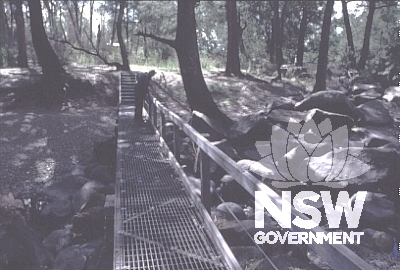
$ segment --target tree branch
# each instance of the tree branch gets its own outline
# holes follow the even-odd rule
[[[152,34],[144,33],[141,31],[140,31],[134,35],[139,36],[148,37],[160,42],[161,42],[170,46],[176,49],[176,42],[175,40],[167,39],[156,36]]]
[[[86,53],[87,54],[98,57],[99,58],[107,65],[110,66],[115,66],[119,71],[122,67],[123,66],[119,63],[115,62],[108,62],[106,58],[99,54],[99,53],[96,49],[96,52],[92,52],[86,49],[77,47],[67,40],[58,40],[51,37],[49,37],[50,40],[61,43],[65,44],[69,44],[68,45],[75,50],[81,51]]]

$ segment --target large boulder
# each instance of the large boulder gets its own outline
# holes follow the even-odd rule
[[[390,102],[394,102],[395,103],[399,106],[400,106],[400,87],[398,86],[392,86],[388,88],[385,91],[383,96],[383,100]]]
[[[93,207],[85,211],[80,212],[74,215],[72,219],[72,225],[73,223],[72,231],[78,235],[86,240],[90,239],[94,239],[100,237],[104,235],[105,215],[105,208],[101,206],[96,206],[98,207]]]
[[[348,126],[346,127],[351,128],[354,124],[354,120],[350,117],[346,115],[339,114],[327,112],[319,109],[311,109],[307,114],[305,118],[305,122],[308,122],[312,120],[314,121],[316,125],[320,125],[319,124],[327,119],[329,119],[331,123],[332,129],[332,130],[336,130],[338,128],[344,126]]]
[[[378,99],[382,97],[382,94],[378,92],[375,90],[370,90],[366,91],[356,95],[354,95],[351,97],[354,101],[353,100],[353,104],[357,106],[367,102],[370,101]]]
[[[112,168],[112,167],[105,165],[99,165],[93,169],[89,177],[90,179],[99,181],[100,182],[104,184],[109,184],[115,182],[115,173]]]
[[[215,214],[217,219],[235,220],[235,217],[240,220],[244,220],[248,218],[247,217],[242,207],[239,205],[233,202],[226,202],[219,204],[215,209]]]
[[[77,270],[81,270],[85,269],[86,263],[89,258],[94,255],[97,247],[101,244],[102,240],[101,239],[97,239],[93,241],[85,244],[79,245],[74,245],[64,249],[57,256],[55,260],[55,269],[64,270],[70,270],[72,269]]]
[[[306,112],[295,111],[282,109],[278,109],[274,110],[268,114],[268,119],[272,125],[279,125],[285,128],[287,127],[288,123],[293,122],[298,123],[303,122],[307,114]]]
[[[74,237],[72,232],[71,231],[71,226],[69,226],[63,229],[56,230],[49,234],[43,241],[43,245],[55,255],[59,253],[61,250],[70,245]]]
[[[389,234],[385,232],[375,230],[371,229],[368,228],[363,230],[364,234],[362,238],[361,239],[361,244],[365,245],[379,252],[391,252],[394,246],[394,238]]]
[[[105,201],[105,197],[104,192],[107,188],[105,185],[97,181],[90,181],[85,184],[75,195],[72,202],[73,204],[73,209],[75,213],[90,207],[99,206],[103,206]]]
[[[391,202],[385,194],[370,192],[368,192],[364,203],[363,208],[360,219],[359,226],[361,228],[370,228],[384,231],[394,222],[395,218],[395,210],[393,202]],[[355,199],[355,195],[351,199],[353,202]]]
[[[372,148],[350,147],[336,150],[335,153],[331,151],[324,155],[310,161],[308,168],[309,175],[316,179],[324,179],[327,175],[336,176],[332,179],[332,184],[337,184],[344,187],[351,192],[356,192],[361,190],[366,191],[375,191],[380,190],[385,193],[390,193],[397,185],[396,170],[398,155],[396,151],[392,149],[382,148]],[[336,161],[332,167],[332,161]]]
[[[85,183],[89,181],[88,179],[80,175],[71,175],[64,178],[59,182],[54,183],[47,187],[42,190],[41,194],[52,199],[56,199],[60,200],[67,199],[74,195]]]
[[[11,194],[0,196],[0,269],[30,269],[30,267],[45,267],[52,268],[53,264],[53,256],[43,245],[38,234],[33,229],[28,226],[26,220],[22,215],[23,203],[19,200],[15,200]]]
[[[190,122],[189,122],[192,127],[200,133],[204,135],[210,141],[217,141],[221,140],[225,138],[225,130],[223,125],[218,121],[209,117],[206,115],[202,113],[197,111],[193,111],[192,116]]]
[[[294,110],[294,105],[295,104],[293,100],[289,98],[285,97],[276,96],[272,96],[268,98],[266,105],[266,112],[270,113],[272,111],[276,109]]]
[[[357,83],[352,86],[352,94],[357,95],[367,91],[373,90],[378,92],[381,93],[382,91],[382,87],[378,85],[370,84]]]
[[[398,140],[395,135],[390,132],[387,128],[370,126],[365,127],[356,127],[352,128],[349,137],[350,141],[360,141],[367,147],[379,147],[385,145],[389,143],[398,144]]]
[[[270,122],[267,118],[267,114],[262,111],[255,114],[247,115],[243,117],[237,121],[226,131],[226,135],[231,145],[238,146],[242,146],[253,145],[257,141],[264,141],[269,139],[271,135],[272,130],[272,126]]]
[[[326,91],[322,91],[312,94],[303,100],[295,104],[295,110],[304,111],[313,109],[317,108],[324,111],[350,116],[352,118],[357,121],[362,116],[358,110],[350,101],[345,94],[339,91],[327,90]]]
[[[358,110],[363,114],[361,122],[363,125],[382,126],[387,126],[392,125],[393,121],[393,119],[390,115],[388,110],[385,106],[381,100],[373,100],[357,106]]]

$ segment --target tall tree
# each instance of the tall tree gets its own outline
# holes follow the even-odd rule
[[[281,72],[280,68],[283,63],[282,42],[282,35],[280,18],[279,9],[279,1],[273,1],[272,3],[274,15],[273,16],[273,35],[275,51],[275,57],[278,74],[277,78],[274,79],[276,80],[281,80]]]
[[[18,56],[17,60],[18,62],[18,66],[22,68],[27,68],[28,66],[26,47],[25,29],[25,25],[23,13],[22,8],[22,0],[14,0],[15,8],[15,13],[16,29],[18,45]]]
[[[7,20],[5,11],[4,0],[0,0],[0,67],[3,67],[4,63],[4,57],[6,49],[6,45],[7,37],[8,30],[6,20]]]
[[[322,29],[321,38],[319,49],[318,61],[317,68],[316,79],[316,83],[313,90],[314,93],[323,90],[325,90],[326,86],[326,74],[328,62],[329,40],[331,21],[332,11],[333,13],[334,0],[328,0],[326,6],[324,14]]]
[[[369,6],[367,20],[365,30],[363,45],[360,56],[360,59],[358,65],[358,70],[364,70],[369,54],[369,46],[371,33],[373,20],[374,14],[376,7],[376,2],[375,0],[371,0],[370,2],[369,0]]]
[[[208,89],[204,79],[201,67],[197,39],[195,13],[195,7],[198,1],[196,0],[178,0],[177,27],[175,40],[162,38],[148,33],[138,32],[137,35],[151,38],[169,45],[174,48],[177,54],[183,82],[189,105],[192,110],[196,110],[203,113],[211,118],[216,119],[228,127],[232,124],[232,120],[223,113],[220,110],[214,101]]]
[[[350,23],[346,0],[341,0],[342,4],[343,17],[345,26],[348,44],[348,48],[349,52],[348,53],[349,57],[350,65],[349,67],[353,69],[356,68],[355,48],[354,45],[352,32]]]
[[[63,68],[59,59],[55,53],[48,40],[43,24],[43,20],[42,9],[41,5],[40,0],[29,0],[28,3],[29,4],[30,22],[33,46],[35,50],[38,60],[39,64],[42,68],[43,76],[49,78],[54,78],[58,77],[66,72]]]
[[[120,0],[120,4],[118,18],[116,27],[117,29],[117,36],[120,48],[121,55],[123,63],[122,66],[122,70],[126,71],[130,71],[129,63],[128,59],[128,55],[126,49],[124,41],[122,34],[122,20],[124,13],[126,2],[125,0]]]
[[[305,38],[307,29],[308,19],[309,15],[307,2],[301,2],[302,6],[302,15],[299,32],[297,44],[296,61],[296,66],[303,66],[304,53],[305,43]]]
[[[227,58],[225,71],[225,75],[229,76],[234,75],[232,76],[243,77],[243,75],[240,68],[239,47],[241,28],[238,20],[237,11],[237,7],[236,0],[226,0],[226,15],[228,32],[227,53]]]

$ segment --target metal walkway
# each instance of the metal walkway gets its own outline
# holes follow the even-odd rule
[[[133,89],[132,85],[125,86],[124,81],[130,82],[135,81],[134,75],[122,74],[121,92],[119,111],[117,162],[117,173],[115,215],[114,270],[129,269],[180,269],[184,270],[199,269],[229,269],[228,264],[216,246],[211,235],[204,225],[204,221],[198,209],[194,204],[168,159],[161,154],[159,141],[150,123],[138,127],[133,121],[134,107],[130,105],[134,100]]]

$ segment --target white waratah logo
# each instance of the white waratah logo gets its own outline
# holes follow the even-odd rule
[[[271,184],[278,188],[286,188],[298,185],[318,185],[327,186],[333,188],[343,188],[348,184],[345,180],[351,179],[360,176],[369,170],[370,166],[359,160],[357,157],[363,149],[363,143],[359,142],[353,142],[349,148],[348,131],[346,126],[340,127],[333,131],[330,119],[326,119],[317,126],[312,119],[303,125],[292,121],[288,125],[287,131],[275,125],[273,127],[270,144],[261,141],[256,143],[257,149],[262,158],[258,163],[262,165],[271,172],[267,178],[274,180]]]

